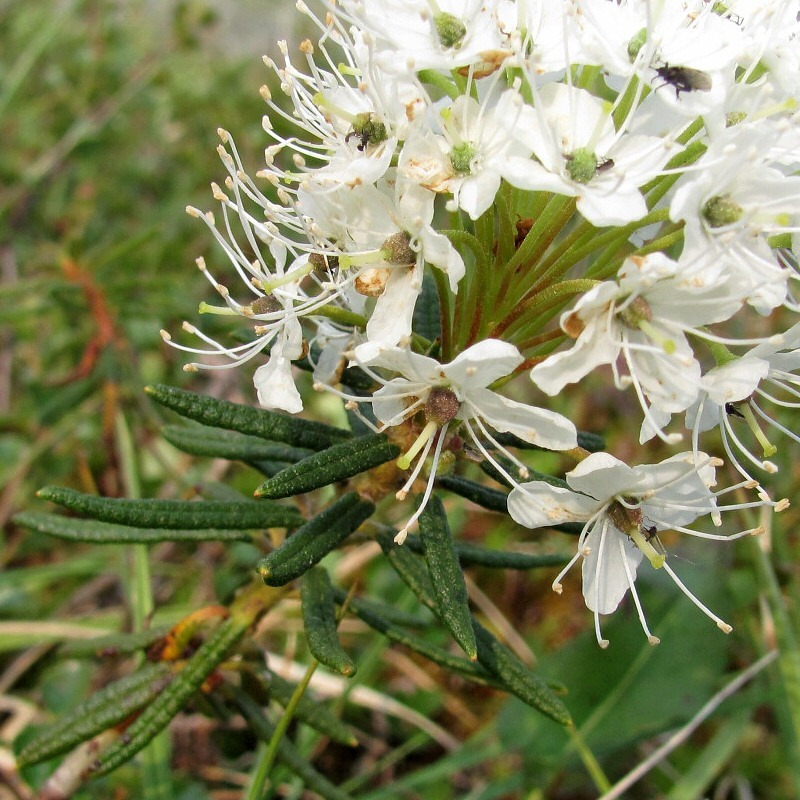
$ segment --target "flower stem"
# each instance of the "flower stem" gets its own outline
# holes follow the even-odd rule
[[[573,724],[566,728],[577,751],[586,769],[599,792],[604,793],[608,791],[612,785],[593,753],[586,743],[578,730]]]

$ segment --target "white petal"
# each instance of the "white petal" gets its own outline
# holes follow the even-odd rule
[[[268,362],[257,369],[254,375],[254,384],[257,391],[258,401],[262,407],[270,409],[281,409],[291,413],[297,413],[303,410],[303,405],[301,397],[294,383],[290,361],[280,355],[280,350],[271,356]]]
[[[498,379],[512,373],[524,360],[516,347],[510,343],[492,339],[487,339],[477,343],[461,353],[451,362],[443,366],[442,370],[455,389],[461,391],[462,397],[468,395],[473,389],[486,387]]]
[[[609,614],[616,610],[629,587],[628,579],[623,558],[627,560],[633,578],[644,554],[632,543],[627,542],[625,537],[611,525],[607,524],[605,535],[600,535],[604,525],[600,523],[593,530],[586,543],[590,551],[584,560],[582,567],[584,600],[589,609],[601,614]],[[623,540],[623,548],[619,548],[620,536]]]
[[[366,327],[367,339],[390,346],[396,345],[405,338],[410,337],[414,307],[421,288],[421,278],[416,267],[412,269],[398,268],[392,270],[382,294],[377,299],[375,307]]]
[[[534,481],[522,484],[512,490],[508,497],[508,512],[517,523],[529,528],[535,528],[555,525],[565,522],[586,522],[598,508],[598,503],[591,498],[575,493],[568,489],[551,485],[542,481]]]
[[[599,452],[592,454],[582,461],[571,471],[566,474],[567,483],[573,489],[602,501],[606,500],[637,485],[641,479],[633,468],[608,453]]]
[[[514,401],[487,389],[474,389],[469,396],[469,400],[479,412],[479,416],[494,429],[501,432],[509,432],[528,442],[552,450],[566,450],[577,447],[577,432],[573,423],[563,416],[550,410],[534,407]]]

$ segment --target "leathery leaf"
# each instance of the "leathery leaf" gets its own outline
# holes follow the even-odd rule
[[[240,530],[273,527],[295,527],[302,523],[302,517],[294,507],[267,502],[186,501],[161,499],[126,499],[102,497],[81,493],[71,489],[58,487],[45,487],[38,492],[37,496],[97,520],[142,528],[189,529],[215,528]]]
[[[107,774],[134,756],[152,740],[186,704],[208,676],[221,662],[248,627],[251,620],[232,617],[221,623],[208,639],[194,654],[182,670],[171,682],[144,710],[114,745],[101,754],[90,770],[96,775]]]
[[[259,486],[254,493],[257,498],[278,499],[305,493],[315,489],[341,481],[385,463],[399,456],[400,448],[390,442],[384,434],[370,434],[333,445],[282,470]]]
[[[351,433],[346,430],[292,416],[215,399],[165,385],[153,385],[144,389],[153,400],[183,416],[209,426],[231,430],[260,437],[267,440],[283,442],[298,447],[304,447],[314,450],[324,449],[334,443],[351,437]]]
[[[437,495],[432,495],[419,519],[419,529],[424,548],[424,553],[433,589],[438,605],[438,613],[442,621],[470,660],[477,659],[477,647],[472,626],[472,618],[466,585],[443,505]]]
[[[259,562],[257,570],[268,586],[282,586],[303,574],[339,545],[361,525],[374,511],[374,504],[359,498],[356,493],[349,493],[311,519],[285,540],[282,545]]]
[[[478,650],[478,660],[488,672],[495,676],[505,689],[560,724],[568,726],[571,722],[570,714],[562,702],[553,692],[545,681],[530,670],[524,663],[477,621],[473,621]]]
[[[180,450],[195,455],[222,458],[247,462],[266,460],[294,463],[310,455],[313,451],[307,448],[298,448],[279,443],[270,442],[258,437],[206,426],[168,425],[161,430],[164,438]]]
[[[332,585],[326,569],[315,566],[303,575],[301,583],[301,598],[304,627],[310,652],[317,661],[338,673],[348,677],[355,674],[356,666],[339,642],[337,631],[336,609]]]
[[[28,742],[17,757],[18,766],[25,766],[46,760],[72,749],[103,731],[115,725],[149,702],[164,689],[171,679],[172,673],[170,666],[164,663],[146,664],[136,672],[107,685]]]
[[[165,541],[247,541],[251,538],[245,531],[205,528],[196,530],[155,528],[141,528],[67,517],[61,515],[35,512],[21,512],[14,517],[14,522],[18,525],[68,541],[87,542],[98,544],[147,544]]]

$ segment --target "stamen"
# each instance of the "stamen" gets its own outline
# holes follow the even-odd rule
[[[395,543],[402,544],[405,540],[410,528],[424,511],[433,489],[436,473],[436,468],[438,464],[441,453],[442,446],[446,436],[448,424],[442,428],[433,457],[433,465],[427,482],[426,489],[419,506],[417,510],[398,533],[394,539]]]
[[[717,627],[725,633],[729,633],[733,630],[732,626],[725,622],[704,605],[683,583],[669,566],[666,562],[663,566],[665,570],[670,576],[675,583],[688,598],[705,614],[716,623]]]
[[[629,586],[641,625],[651,645],[655,645],[660,643],[660,639],[652,634],[648,627],[638,594],[636,590],[634,577],[631,571],[625,551],[625,545],[623,539],[619,538],[618,543],[619,548]]]

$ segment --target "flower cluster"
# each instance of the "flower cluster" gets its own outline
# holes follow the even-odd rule
[[[419,485],[422,502],[397,536],[401,543],[429,497],[438,472],[475,460],[512,488],[508,504],[513,519],[529,527],[582,522],[577,556],[583,560],[584,594],[602,643],[598,615],[613,612],[629,589],[652,642],[633,583],[641,558],[664,570],[725,630],[731,629],[696,600],[668,565],[658,534],[668,528],[714,539],[731,538],[685,528],[702,515],[721,522],[718,497],[735,489],[755,491],[754,504],[782,508],[760,484],[756,470],[775,471],[765,424],[798,441],[798,436],[764,411],[763,400],[786,409],[800,405],[800,328],[796,293],[800,142],[798,123],[800,6],[784,0],[663,0],[329,0],[320,15],[298,3],[319,34],[294,55],[281,43],[282,63],[267,58],[284,98],[265,88],[266,164],[254,179],[247,175],[231,136],[221,130],[225,185],[213,187],[219,214],[188,210],[208,225],[242,284],[236,291],[217,280],[202,260],[197,264],[224,301],[200,310],[252,322],[249,339],[228,348],[187,323],[184,328],[203,342],[198,348],[167,340],[202,359],[186,368],[223,369],[266,355],[253,376],[260,405],[293,413],[303,410],[296,362],[314,371],[314,388],[339,395],[357,418],[403,445],[395,491],[401,501]],[[495,390],[514,376],[529,375],[540,401],[608,367],[618,390],[634,392],[642,411],[639,443],[657,437],[670,446],[684,438],[675,415],[683,415],[692,448],[659,464],[635,466],[581,448],[574,425],[554,410],[511,399]],[[529,467],[509,447],[553,449],[578,462],[562,486],[527,480]],[[740,483],[712,492],[722,460],[701,451],[700,437],[715,429]],[[361,377],[358,389],[347,383],[353,371]]]

